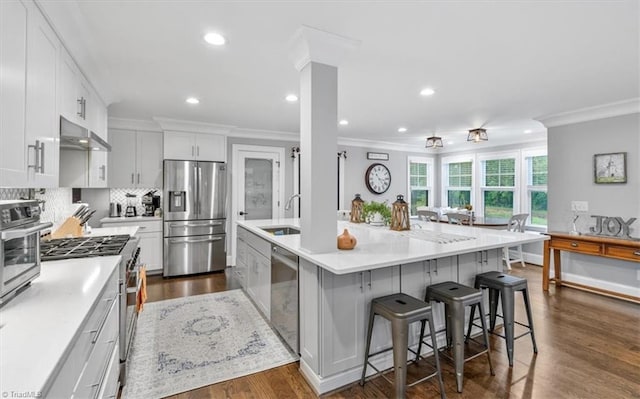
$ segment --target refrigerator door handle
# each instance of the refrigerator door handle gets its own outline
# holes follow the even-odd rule
[[[171,239],[170,242],[171,244],[188,243],[199,243],[212,242],[219,241],[223,239],[222,237],[212,237],[214,238],[199,239],[191,240],[187,238],[181,239]]]
[[[195,193],[193,201],[194,210],[194,214],[197,215],[199,214],[198,203],[199,205],[199,197],[200,193],[199,192],[198,175],[198,171],[197,162],[194,166],[195,186]]]
[[[202,227],[219,226],[223,224],[223,222],[206,222],[204,223],[189,223],[185,224],[173,223],[168,226],[171,228],[194,227]]]
[[[198,216],[201,212],[201,193],[200,193],[202,182],[202,170],[200,166],[197,166],[197,181],[198,193],[197,202]]]

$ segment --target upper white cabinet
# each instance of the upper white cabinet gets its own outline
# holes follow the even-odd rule
[[[162,170],[163,138],[162,133],[130,130],[110,129],[109,134],[109,141],[113,149],[109,154],[109,186],[120,188],[162,188]]]
[[[59,146],[56,102],[57,64],[61,45],[56,35],[32,1],[9,0],[0,2],[1,33],[0,38],[0,86],[2,111],[0,115],[0,138],[1,144],[0,171],[0,186],[9,187],[58,187],[58,168]]]
[[[188,133],[184,132],[164,131],[164,159],[187,160],[214,161],[226,161],[226,137],[221,135],[198,133]]]

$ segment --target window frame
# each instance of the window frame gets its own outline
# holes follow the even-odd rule
[[[411,163],[421,163],[426,164],[426,186],[415,186],[420,189],[424,188],[427,192],[427,207],[433,207],[435,202],[434,194],[434,177],[435,171],[434,167],[435,163],[433,158],[418,156],[409,156],[407,156],[407,193],[406,200],[409,204],[409,208],[410,216],[417,216],[411,213],[413,199],[411,197],[412,186],[411,183]]]
[[[480,183],[476,186],[478,202],[478,208],[474,207],[476,215],[484,217],[485,204],[484,201],[484,193],[487,191],[509,191],[513,193],[513,199],[512,214],[520,213],[516,210],[520,209],[520,172],[519,151],[501,151],[503,152],[480,153],[477,157],[479,166],[479,174],[478,179]],[[499,160],[514,159],[514,186],[486,186],[486,161]]]
[[[441,158],[441,185],[442,189],[441,198],[441,203],[443,207],[448,207],[449,202],[448,199],[448,193],[450,190],[455,191],[465,191],[468,189],[470,192],[470,204],[475,208],[475,202],[476,194],[474,189],[476,181],[476,158],[475,154],[455,155]],[[465,162],[471,162],[471,186],[468,187],[464,186],[449,186],[449,164],[458,163],[462,163]]]
[[[542,185],[535,186],[529,183],[529,177],[530,173],[527,159],[540,156],[547,156],[547,163],[548,161],[548,149],[545,147],[523,149],[521,152],[521,169],[522,181],[521,200],[524,208],[523,212],[529,213],[530,217],[528,218],[526,226],[528,230],[543,232],[546,232],[548,227],[548,213],[547,216],[547,225],[537,225],[532,223],[531,198],[533,192],[546,192],[548,200],[548,179],[547,181],[547,185],[541,186]],[[547,164],[547,180],[548,178],[548,162]]]

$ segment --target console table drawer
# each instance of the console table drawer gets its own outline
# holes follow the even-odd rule
[[[636,248],[616,246],[610,245],[612,246],[606,246],[605,253],[607,256],[639,262],[640,262],[640,248]]]
[[[550,244],[551,247],[560,249],[564,250],[596,255],[601,254],[601,245],[596,243],[587,242],[578,240],[572,240],[564,239],[552,238]]]

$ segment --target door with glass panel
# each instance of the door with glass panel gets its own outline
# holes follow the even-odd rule
[[[233,258],[235,262],[236,244],[235,239],[237,231],[235,221],[240,220],[251,220],[280,218],[284,216],[283,210],[284,202],[284,168],[281,161],[284,157],[284,148],[234,145],[233,151],[234,159],[233,163],[234,167],[232,185],[233,196],[232,225],[233,234],[232,247]]]

